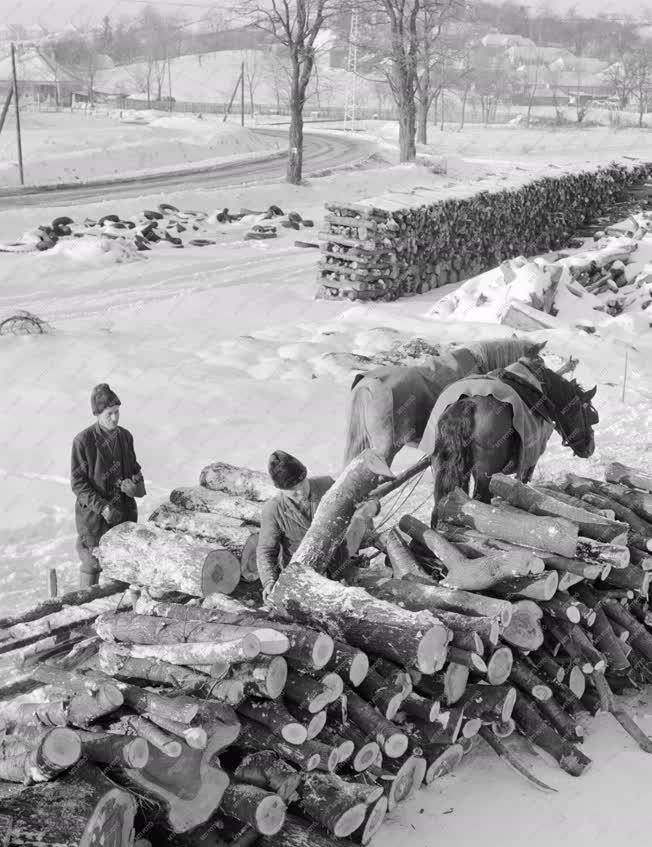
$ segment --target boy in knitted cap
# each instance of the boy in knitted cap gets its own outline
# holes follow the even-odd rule
[[[278,450],[271,454],[268,464],[269,477],[279,491],[263,507],[257,551],[257,565],[263,589],[263,600],[267,599],[282,569],[288,565],[311,524],[318,506],[323,497],[335,481],[331,476],[308,477],[307,470],[301,461],[284,451]],[[346,540],[340,545],[328,569],[335,574],[349,559],[349,549]]]
[[[78,535],[76,547],[80,560],[80,586],[87,587],[98,583],[101,568],[93,552],[103,534],[111,527],[127,521],[137,521],[137,506],[134,498],[144,496],[146,492],[140,466],[136,458],[132,434],[118,425],[120,414],[120,400],[107,383],[96,385],[91,394],[91,410],[97,419],[95,423],[77,435],[73,441],[71,463],[71,487],[76,496],[75,515]]]

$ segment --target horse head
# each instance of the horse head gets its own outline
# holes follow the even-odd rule
[[[593,454],[595,447],[593,427],[599,423],[599,415],[592,403],[597,390],[597,386],[585,391],[575,380],[567,380],[547,369],[548,373],[547,386],[549,390],[548,395],[556,423],[555,427],[561,436],[563,445],[570,447],[575,455],[582,458],[587,458]]]

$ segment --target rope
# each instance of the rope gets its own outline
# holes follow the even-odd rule
[[[405,494],[403,490],[405,485],[407,484],[407,481],[398,489],[397,500],[391,507],[384,519],[381,521],[376,529],[379,531],[396,513],[406,501],[407,501],[421,481],[425,472],[425,468],[418,477],[416,477],[410,490]],[[429,499],[429,495],[420,505],[422,505]],[[401,501],[399,494],[403,495]]]

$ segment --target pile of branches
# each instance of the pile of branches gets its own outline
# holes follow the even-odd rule
[[[369,203],[326,203],[325,230],[319,233],[322,255],[318,272],[319,287],[317,297],[359,300],[391,300],[469,278],[494,267],[514,255],[533,256],[569,245],[574,232],[608,207],[627,189],[645,183],[652,172],[652,165],[625,166],[614,164],[604,168],[552,178],[542,178],[515,190],[490,193],[483,192],[469,198],[440,201],[433,192],[433,202],[427,203],[427,191],[419,191],[422,205],[406,206],[390,198]]]
[[[152,522],[118,526],[103,537],[98,553],[105,575],[132,585],[116,607],[115,583],[88,592],[107,591],[107,599],[88,602],[88,594],[52,600],[4,624],[0,650],[26,668],[20,688],[0,690],[4,734],[0,755],[0,779],[35,783],[7,801],[17,834],[31,824],[27,808],[43,812],[58,784],[96,786],[79,800],[75,822],[88,821],[106,795],[97,772],[105,769],[119,789],[123,823],[136,814],[128,798],[139,797],[149,818],[173,844],[202,844],[217,834],[222,841],[328,845],[334,837],[366,845],[396,804],[457,766],[477,735],[540,788],[549,788],[521,763],[508,736],[524,736],[577,777],[591,764],[582,750],[582,713],[610,712],[647,753],[652,744],[614,695],[649,682],[652,671],[652,617],[648,609],[652,543],[652,477],[619,464],[608,466],[605,482],[569,475],[563,485],[530,486],[499,474],[492,480],[493,504],[478,503],[457,490],[438,503],[439,525],[431,529],[408,514],[385,536],[383,566],[355,559],[334,582],[322,574],[362,501],[381,497],[391,486],[391,472],[373,451],[366,451],[350,464],[325,496],[291,564],[279,576],[268,607],[258,608],[259,589],[248,566],[212,534],[216,523],[253,532],[271,483],[261,473],[216,462],[203,470],[197,488],[174,490],[171,511],[186,518],[164,530]],[[238,579],[226,565],[229,554],[237,564]],[[232,597],[213,588],[225,579]],[[61,826],[44,817],[40,828]]]

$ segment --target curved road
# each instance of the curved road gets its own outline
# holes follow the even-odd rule
[[[282,180],[285,174],[286,152],[282,151],[272,158],[226,163],[213,166],[162,174],[154,174],[117,181],[97,181],[73,186],[0,190],[0,209],[13,209],[26,206],[60,205],[65,203],[86,202],[109,198],[123,198],[159,190],[182,189],[198,184],[203,188],[230,188],[246,184]],[[349,136],[324,135],[316,133],[306,133],[304,137],[304,175],[308,177],[322,171],[359,162],[371,154],[375,148],[372,143]],[[285,131],[265,130],[257,133],[276,139],[288,137]]]

